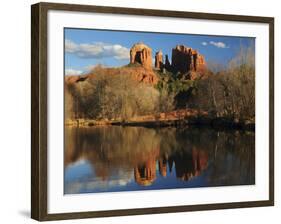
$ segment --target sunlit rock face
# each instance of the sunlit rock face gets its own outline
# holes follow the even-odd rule
[[[157,52],[156,51],[155,58],[155,68],[158,69],[162,69],[163,67],[163,55],[161,50]]]
[[[133,45],[130,51],[130,64],[134,64],[137,63],[142,65],[143,67],[148,68],[152,68],[152,49],[146,45],[142,43],[137,43]]]
[[[185,74],[183,73],[194,72],[204,70],[206,66],[206,64],[204,56],[200,55],[198,51],[183,45],[177,45],[176,47],[172,49],[172,67],[175,72],[179,72]]]
[[[131,72],[135,78],[137,80],[142,83],[155,85],[156,84],[157,84],[159,79],[153,70],[144,68],[142,67],[137,67],[135,68],[131,68],[132,72]]]

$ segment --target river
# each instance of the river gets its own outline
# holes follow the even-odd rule
[[[243,185],[255,185],[255,136],[254,132],[231,130],[220,131],[208,128],[196,128],[192,127],[180,128],[173,127],[157,128],[110,126],[96,126],[92,127],[65,127],[64,168],[64,193],[68,194],[146,190],[224,186]]]

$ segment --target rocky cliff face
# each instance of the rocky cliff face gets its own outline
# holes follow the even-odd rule
[[[136,43],[138,44],[134,44],[130,51],[130,63],[133,64],[138,63],[142,65],[143,67],[148,68],[152,68],[152,52],[151,48],[146,45],[142,43]]]
[[[172,49],[172,55],[171,62],[170,62],[167,54],[165,57],[165,64],[163,61],[163,54],[161,50],[155,53],[155,69],[158,69],[162,71],[166,70],[175,73],[179,73],[189,79],[193,80],[203,76],[206,69],[206,64],[204,56],[200,55],[198,51],[189,47],[182,45],[178,45]],[[152,49],[146,45],[142,43],[137,43],[132,46],[130,53],[130,64],[139,64],[148,70],[152,70]],[[149,80],[144,76],[146,82],[151,83],[155,83],[155,80]]]
[[[153,70],[149,69],[142,68],[138,68],[133,70],[132,73],[134,73],[135,79],[136,79],[140,82],[148,84],[152,84],[153,85],[157,84],[159,79],[156,74],[155,74]]]
[[[132,74],[132,78],[140,82],[153,85],[158,84],[159,78],[155,72],[152,68],[152,49],[146,45],[142,43],[137,43],[132,46],[130,53],[130,64],[135,64],[140,66],[128,66],[117,68],[103,68],[93,73],[75,76],[66,76],[65,80],[67,84],[73,84],[84,81],[87,79],[94,79],[97,73],[111,74],[128,73]],[[194,80],[204,75],[204,70],[206,67],[204,56],[200,55],[197,51],[191,48],[187,47],[183,45],[177,45],[172,51],[172,62],[169,61],[168,55],[165,55],[165,64],[163,58],[163,54],[161,50],[155,53],[155,68],[165,72],[166,70],[171,72],[180,73],[188,79]]]
[[[162,69],[163,67],[163,55],[161,50],[157,52],[156,51],[155,58],[155,68],[158,69]]]
[[[155,73],[151,68],[147,69],[146,67],[142,66],[138,66],[134,67],[127,67],[113,68],[109,68],[103,67],[105,68],[100,68],[99,71],[94,71],[88,74],[83,75],[71,76],[65,76],[65,81],[66,85],[74,85],[87,80],[92,80],[96,79],[99,74],[103,74],[109,76],[117,76],[121,74],[130,76],[132,79],[142,83],[153,85],[157,84],[157,83],[159,79]]]
[[[204,57],[198,53],[198,51],[183,45],[178,45],[173,49],[172,50],[172,67],[175,72],[179,72],[185,74],[183,73],[194,72],[204,70],[206,65]]]

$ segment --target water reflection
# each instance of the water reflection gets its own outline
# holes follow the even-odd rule
[[[178,188],[235,185],[254,184],[255,178],[255,137],[253,132],[248,133],[235,131],[227,131],[221,132],[210,129],[203,129],[187,128],[183,129],[171,128],[163,128],[157,129],[137,127],[103,126],[105,127],[75,128],[66,127],[65,132],[65,156],[64,160],[65,172],[65,193],[75,193],[98,192]]]

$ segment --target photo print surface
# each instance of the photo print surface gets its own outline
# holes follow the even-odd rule
[[[71,194],[130,191],[246,185],[255,185],[255,38],[249,37],[221,36],[123,31],[65,28],[64,33],[64,168],[64,194]]]

